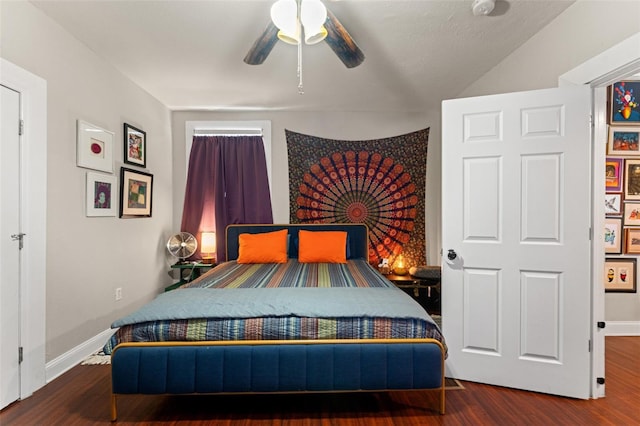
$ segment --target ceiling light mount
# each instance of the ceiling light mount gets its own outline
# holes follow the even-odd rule
[[[475,16],[485,16],[490,14],[493,10],[495,6],[495,0],[474,0],[472,4],[472,11]]]

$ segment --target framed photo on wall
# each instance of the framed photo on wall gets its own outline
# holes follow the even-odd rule
[[[622,206],[622,193],[605,193],[605,214],[609,216],[621,216],[623,212],[622,211],[623,207]]]
[[[605,253],[616,254],[620,254],[622,251],[622,241],[623,237],[622,220],[621,218],[611,218],[607,217],[605,220],[604,233],[604,237]]]
[[[625,254],[640,254],[640,228],[626,228],[625,249]]]
[[[606,258],[604,272],[604,284],[605,292],[623,292],[636,293],[636,258]]]
[[[624,203],[623,210],[623,222],[624,226],[640,226],[640,202],[628,202]]]
[[[124,122],[124,161],[125,163],[142,167],[146,167],[146,132],[130,125]]]
[[[101,217],[110,216],[116,216],[116,203],[117,199],[116,184],[116,177],[112,175],[108,175],[91,172],[87,172],[86,177],[86,217],[101,216]]]
[[[607,157],[606,160],[605,170],[606,192],[618,192],[622,191],[624,160],[623,158]]]
[[[625,159],[624,180],[624,196],[625,200],[640,200],[640,159]]]
[[[628,126],[619,126],[609,125],[608,146],[608,154],[616,155],[635,156],[640,156],[640,126],[636,127]]]
[[[639,104],[640,100],[638,96],[640,95],[640,81],[621,81],[615,83],[611,86],[610,101],[610,124],[615,125],[640,125],[640,108]]]
[[[113,155],[114,133],[89,123],[81,120],[77,120],[77,160],[77,166],[112,173],[113,171]]]
[[[148,173],[122,167],[120,175],[120,191],[121,195],[120,210],[120,217],[151,217],[152,213],[153,181],[153,175]]]

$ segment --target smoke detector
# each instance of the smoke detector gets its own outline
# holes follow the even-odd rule
[[[486,16],[492,12],[495,6],[495,0],[474,0],[472,4],[472,11],[475,16]]]

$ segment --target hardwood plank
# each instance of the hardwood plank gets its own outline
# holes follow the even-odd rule
[[[595,400],[579,400],[467,382],[463,382],[465,389],[447,392],[447,414],[441,415],[434,410],[437,405],[437,394],[427,391],[330,394],[206,396],[120,396],[118,406],[119,424],[204,426],[213,424],[223,426],[367,426],[460,425],[500,424],[519,425],[625,425],[638,424],[640,393],[640,337],[606,337],[606,397]],[[110,365],[75,367],[25,400],[14,403],[0,412],[0,425],[110,425]]]

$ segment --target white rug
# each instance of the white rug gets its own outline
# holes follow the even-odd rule
[[[105,365],[110,364],[111,356],[109,355],[103,354],[105,353],[101,351],[91,355],[81,362],[81,365]]]

